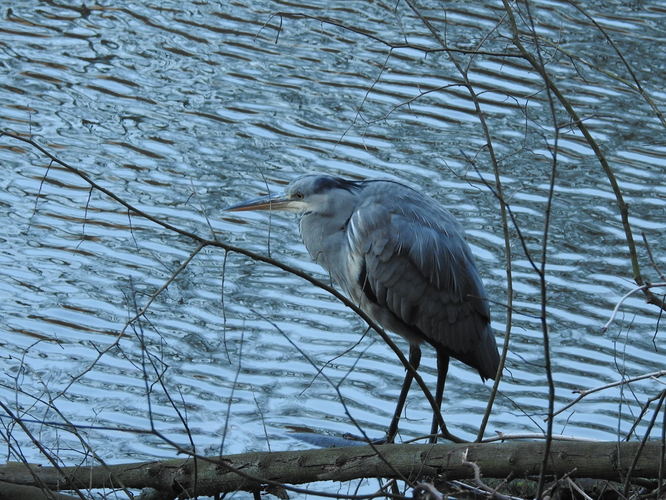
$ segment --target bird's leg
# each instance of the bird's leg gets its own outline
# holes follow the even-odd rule
[[[444,387],[448,371],[449,361],[449,355],[437,348],[437,373],[438,371],[435,400],[436,411],[441,415],[441,408],[443,397]],[[431,428],[431,432],[430,443],[436,443],[438,431],[439,428],[437,414],[433,414],[433,418]],[[445,426],[441,430],[444,435],[448,436],[448,431]]]
[[[398,424],[412,381],[414,377],[411,371],[407,370],[403,383],[395,412],[386,435],[386,443],[392,443],[397,433]],[[409,357],[409,362],[413,369],[417,370],[420,364],[421,352],[420,348],[418,344],[410,344]]]

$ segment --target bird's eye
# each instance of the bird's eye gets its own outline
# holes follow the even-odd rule
[[[304,197],[303,193],[299,192],[295,192],[293,195],[293,198],[300,200],[302,200]]]

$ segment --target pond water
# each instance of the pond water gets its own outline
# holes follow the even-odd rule
[[[441,45],[403,2],[100,2],[76,6],[27,0],[4,9],[0,23],[0,128],[28,137],[123,200],[173,226],[271,257],[326,281],[326,273],[311,261],[300,240],[296,218],[282,213],[224,214],[224,206],[280,188],[300,173],[319,172],[354,178],[394,178],[433,196],[462,221],[492,302],[493,323],[500,344],[507,325],[507,260],[493,164],[474,103],[449,53],[390,47],[382,41],[436,49]],[[203,248],[170,283],[169,279],[197,247],[191,240],[135,215],[29,145],[5,136],[0,138],[1,189],[0,274],[2,366],[0,392],[7,460],[18,447],[30,462],[47,463],[7,412],[24,419],[43,444],[67,465],[92,460],[78,437],[57,423],[80,424],[81,438],[108,463],[176,456],[175,449],[158,435],[125,431],[154,427],[171,440],[204,454],[307,448],[293,428],[325,435],[359,434],[335,391],[337,386],[352,417],[370,436],[381,437],[390,420],[404,371],[390,349],[338,300],[302,279],[270,265],[212,247]],[[480,53],[453,52],[479,97],[497,161],[504,196],[516,220],[510,223],[512,318],[506,369],[485,435],[544,432],[548,398],[543,345],[540,280],[529,259],[540,260],[555,150],[557,170],[551,207],[546,272],[548,325],[557,410],[576,396],[573,392],[663,369],[665,343],[658,310],[637,293],[625,300],[607,331],[601,331],[621,297],[636,286],[614,191],[596,156],[560,105],[556,103],[557,140],[544,81],[515,51],[501,2],[432,4],[421,11],[450,46]],[[666,270],[666,130],[651,105],[665,109],[663,44],[666,40],[665,2],[591,2],[584,14],[563,0],[530,2],[548,72],[602,147],[625,197],[644,275],[652,282],[660,281],[640,235],[644,233],[658,266]],[[629,432],[644,403],[664,387],[651,379],[593,394],[555,418],[554,434],[613,441]],[[492,386],[467,367],[453,361],[448,377],[445,408],[448,427],[463,438],[474,439]],[[430,409],[415,387],[400,427],[402,441],[429,431]],[[421,373],[432,388],[436,376],[433,351],[424,348]],[[650,100],[644,98],[604,32],[616,43]],[[141,322],[125,324],[150,302]],[[532,50],[533,40],[526,30],[522,41]],[[326,18],[357,29],[343,29]]]

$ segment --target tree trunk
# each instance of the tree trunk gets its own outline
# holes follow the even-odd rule
[[[51,468],[20,464],[0,466],[0,481],[24,485],[36,485],[37,478],[46,486],[55,490],[110,488],[154,488],[168,496],[180,494],[193,495],[210,495],[223,492],[264,489],[268,486],[282,484],[293,485],[318,481],[344,481],[362,478],[395,478],[416,481],[444,474],[447,480],[474,477],[473,467],[468,462],[475,463],[485,478],[525,477],[538,475],[544,447],[544,442],[506,442],[485,444],[389,445],[318,449],[300,451],[247,453],[221,457],[205,457],[103,466]],[[629,470],[632,477],[658,478],[664,452],[660,442],[649,442],[640,450],[640,443],[554,441],[552,445],[548,473],[557,476],[569,473],[573,476],[624,481]]]

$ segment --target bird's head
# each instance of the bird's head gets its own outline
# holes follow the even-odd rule
[[[284,192],[249,200],[228,207],[224,210],[231,211],[270,210],[282,210],[294,212],[301,214],[308,213],[326,214],[338,212],[341,206],[346,203],[351,207],[353,205],[348,198],[358,189],[359,183],[332,176],[312,174],[300,177],[290,183]]]

